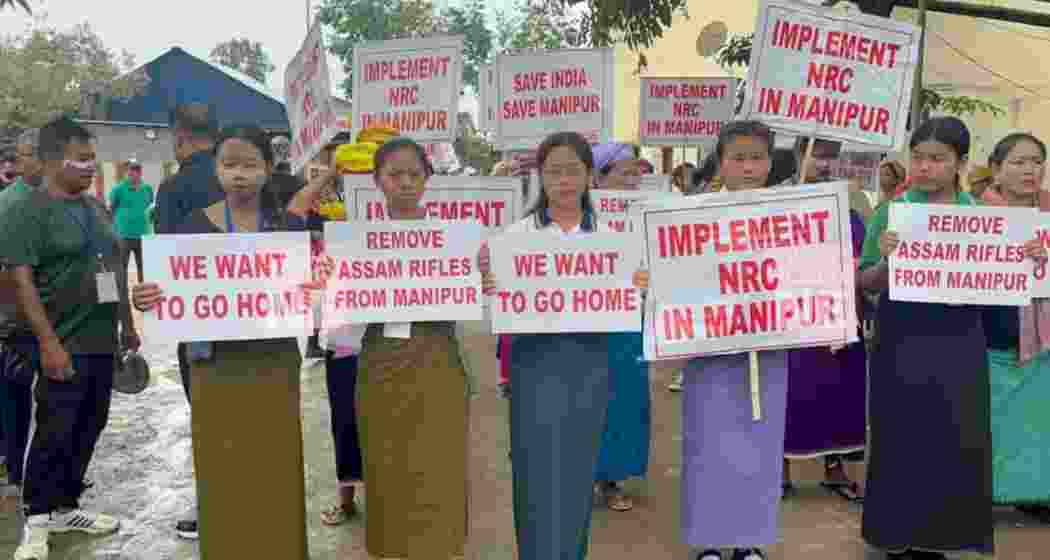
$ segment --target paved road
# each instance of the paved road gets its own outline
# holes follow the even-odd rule
[[[51,558],[58,560],[88,559],[181,560],[196,558],[195,544],[176,541],[171,530],[175,519],[192,506],[193,490],[187,406],[175,370],[156,374],[151,388],[136,397],[115,396],[109,428],[101,442],[90,476],[98,486],[85,497],[88,504],[126,519],[124,530],[116,536],[100,539],[67,536],[57,537]],[[609,560],[646,558],[654,560],[690,558],[687,549],[678,543],[680,398],[664,390],[671,372],[658,369],[651,375],[654,406],[652,463],[648,480],[629,483],[629,490],[637,496],[635,510],[621,514],[598,508],[595,515],[590,558]],[[466,341],[470,360],[481,381],[479,396],[472,402],[471,513],[469,557],[473,560],[513,560],[513,535],[506,403],[496,394],[495,340],[471,324]],[[820,468],[814,463],[795,468],[803,485],[797,498],[783,504],[783,542],[769,552],[771,559],[875,560],[881,556],[866,550],[859,537],[860,509],[830,496],[816,486]],[[365,560],[363,520],[335,529],[321,527],[318,512],[335,498],[334,470],[322,363],[304,367],[303,393],[308,511],[311,557],[315,560]],[[1039,526],[1008,510],[997,511],[999,558],[1010,560],[1044,559],[1050,540],[1050,528]],[[12,501],[7,500],[0,518],[0,558],[10,558],[19,532]],[[147,340],[157,370],[172,360],[171,346]],[[274,515],[265,510],[266,488],[260,488],[259,504],[245,504],[245,515]],[[915,468],[951,468],[932,463]],[[861,466],[854,467],[854,476],[862,476]]]

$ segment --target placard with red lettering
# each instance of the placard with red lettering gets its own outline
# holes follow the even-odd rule
[[[634,220],[642,232],[650,277],[645,335],[646,360],[657,360],[774,349],[838,345],[857,340],[854,281],[855,273],[846,185],[842,182],[780,188],[718,193],[674,199],[664,198],[642,201],[633,207]]]
[[[400,134],[420,142],[453,142],[456,137],[462,70],[463,36],[445,36],[425,39],[402,39],[365,43],[353,46],[353,86],[352,123],[354,136],[363,129],[373,125],[393,126]]]
[[[156,235],[143,238],[144,278],[159,285],[165,296],[154,310],[143,315],[146,336],[178,342],[292,338],[309,336],[314,328],[313,313],[299,286],[311,279],[311,246],[308,232],[179,235]]]
[[[713,146],[723,125],[733,119],[736,106],[736,78],[641,78],[640,126],[639,133],[640,143],[644,145],[677,146]]]
[[[523,197],[521,180],[513,177],[469,176],[432,176],[428,181],[421,203],[426,209],[430,218],[441,220],[473,222],[479,223],[487,231],[500,231],[523,216]],[[348,219],[370,221],[387,219],[384,195],[375,185],[371,176],[359,176],[349,175],[344,177],[344,190]]]
[[[644,191],[668,193],[673,190],[670,175],[642,174],[639,189]]]
[[[563,237],[532,233],[505,233],[489,241],[493,275],[497,283],[497,291],[490,299],[493,332],[497,334],[526,333],[611,332],[639,331],[641,327],[642,305],[641,293],[633,285],[632,275],[640,268],[641,254],[636,236],[623,233],[604,233]]]
[[[481,276],[476,267],[477,257],[481,244],[481,227],[476,223],[455,223],[432,220],[400,220],[381,222],[326,222],[325,237],[328,253],[334,260],[334,269],[325,289],[324,328],[331,330],[350,324],[427,321],[465,321],[482,319]]]
[[[323,44],[321,23],[317,21],[310,30],[302,47],[289,64],[285,72],[284,97],[292,136],[289,151],[289,163],[293,174],[297,173],[322,150],[325,145],[343,128],[331,100],[331,90],[329,70],[326,58],[326,50]]]
[[[498,55],[495,66],[497,70],[496,94],[498,110],[494,124],[494,145],[501,150],[533,150],[551,133],[570,130],[580,133],[592,143],[609,142],[614,128],[615,57],[612,48],[595,49],[572,49],[536,51]]]
[[[1030,303],[1032,296],[1034,262],[1023,255],[1023,243],[1035,238],[1039,211],[1030,208],[986,207],[895,202],[890,206],[888,230],[897,232],[901,243],[888,260],[890,295],[892,300],[937,303],[1022,306]]]
[[[1050,261],[1037,262],[1034,266],[1032,296],[1034,298],[1050,298],[1050,280],[1048,280],[1048,269],[1050,269]],[[1036,237],[1043,242],[1043,246],[1050,250],[1050,223],[1047,223],[1046,217],[1041,215],[1038,224],[1036,232]]]
[[[643,190],[630,191],[618,190],[591,189],[589,193],[597,221],[609,229],[618,232],[634,232],[634,224],[630,214],[630,206],[640,200],[663,197],[678,197],[683,196],[678,192]]]
[[[853,12],[843,13],[789,0],[764,0],[760,6],[749,69],[747,96],[741,118],[760,120],[774,128],[794,134],[859,143],[896,151],[904,145],[921,29],[910,23]]]

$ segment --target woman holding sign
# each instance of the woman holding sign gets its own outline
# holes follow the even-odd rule
[[[1050,417],[1046,405],[1046,397],[1050,392],[1050,303],[1044,298],[1037,298],[1027,307],[988,306],[983,313],[983,323],[987,340],[991,382],[991,412],[992,424],[994,501],[998,504],[1017,505],[1026,512],[1050,520],[1050,432]],[[1041,186],[1044,180],[1047,150],[1043,142],[1030,134],[1019,133],[1006,136],[996,145],[988,160],[995,180],[983,193],[982,202],[992,205],[1048,209],[1040,201]],[[1037,283],[1047,283],[1044,265],[1035,273]]]
[[[460,558],[464,553],[467,525],[467,457],[468,411],[467,375],[451,322],[369,324],[358,360],[357,410],[366,484],[366,548],[373,557],[411,560]],[[375,154],[374,183],[383,193],[390,220],[425,220],[427,211],[419,204],[433,170],[422,146],[404,137],[385,142]]]
[[[633,508],[633,502],[624,492],[620,482],[632,477],[645,477],[648,467],[651,430],[651,404],[648,363],[643,360],[643,341],[641,332],[609,333],[608,362],[610,378],[610,397],[596,474],[596,493],[604,498],[607,506],[613,511],[627,511]],[[598,170],[597,188],[613,190],[638,190],[641,180],[637,148],[628,144],[608,143],[594,147],[595,166]]]
[[[886,551],[889,558],[945,558],[944,552],[973,551],[990,554],[993,550],[991,429],[988,356],[980,306],[893,301],[889,296],[889,259],[900,243],[898,235],[888,229],[889,204],[871,216],[860,267],[862,288],[881,294],[877,312],[879,339],[871,361],[869,412],[871,428],[869,464],[862,532],[868,544]],[[958,187],[970,148],[970,134],[964,123],[953,117],[930,118],[911,137],[911,180],[909,189],[893,203],[975,205],[975,200]],[[916,460],[925,456],[950,467],[935,470],[916,468]],[[1037,239],[1024,246],[1028,258],[1046,255]]]
[[[608,337],[602,333],[514,335],[510,350],[510,371],[513,396],[510,400],[511,457],[513,473],[514,512],[519,560],[581,560],[586,556],[593,500],[592,489],[609,396]],[[537,203],[523,220],[506,228],[508,233],[533,232],[537,235],[558,236],[588,235],[606,230],[596,221],[588,193],[594,177],[594,157],[589,143],[578,133],[564,132],[551,135],[540,145],[537,155],[540,183]],[[487,248],[483,248],[479,263],[486,293],[494,292],[498,280],[491,274]]]
[[[723,560],[723,555],[716,547],[733,547],[732,560],[764,560],[765,554],[761,548],[777,543],[787,395],[788,351],[776,350],[689,359],[685,372],[685,391],[683,404],[682,528],[685,542],[691,546],[706,548],[696,560]],[[769,187],[774,153],[774,135],[770,129],[758,121],[734,121],[722,127],[715,152],[724,190],[731,192]],[[750,378],[761,379],[757,390],[763,411],[760,421],[753,420],[753,391]],[[639,288],[648,288],[648,273],[635,276]]]
[[[301,559],[307,556],[300,392],[300,352],[295,338],[282,339],[189,343],[187,351],[190,363],[193,442],[201,532],[201,558],[268,558]],[[272,147],[266,133],[254,125],[231,127],[223,131],[215,145],[216,173],[225,195],[222,200],[202,210],[193,211],[174,231],[180,235],[269,232],[291,229],[275,195],[262,187],[269,178],[273,161]],[[133,287],[134,307],[146,313],[163,299],[163,287],[149,282]],[[245,504],[257,503],[261,496],[279,513],[274,515],[246,515]],[[279,474],[280,482],[275,484],[273,472]]]

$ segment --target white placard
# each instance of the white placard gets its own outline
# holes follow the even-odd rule
[[[642,145],[714,147],[722,126],[733,119],[736,105],[736,78],[641,78],[640,123],[639,136]]]
[[[688,197],[652,199],[635,204],[632,209],[635,225],[642,230],[650,282],[646,314],[645,344],[646,360],[657,360],[774,349],[844,344],[858,339],[855,306],[855,270],[846,186],[845,182],[733,192],[722,192]]]
[[[876,146],[888,151],[898,151],[904,144],[921,29],[910,23],[852,12],[846,14],[789,0],[764,0],[760,5],[749,68],[746,98],[740,119],[757,119],[777,129],[791,133]]]
[[[475,222],[481,224],[486,231],[500,231],[517,220],[524,214],[522,196],[521,179],[512,177],[470,176],[433,176],[428,181],[421,203],[426,209],[430,218],[441,220]],[[383,194],[375,185],[371,176],[349,175],[344,177],[344,189],[348,219],[369,221],[386,219],[387,214]]]
[[[631,218],[629,208],[635,203],[640,200],[663,197],[680,197],[681,193],[675,192],[644,190],[629,191],[617,190],[591,189],[589,193],[596,218],[600,224],[612,231],[621,232],[633,232],[635,228]]]
[[[284,89],[285,103],[292,135],[289,151],[289,164],[294,175],[304,168],[343,127],[332,103],[329,69],[326,58],[326,50],[323,44],[321,23],[317,20],[310,30],[302,47],[286,68]]]
[[[178,235],[156,235],[143,238],[144,278],[158,285],[164,292],[164,300],[153,310],[144,314],[144,328],[147,336],[155,339],[183,342],[291,338],[307,336],[313,331],[313,315],[311,307],[306,305],[300,285],[310,280],[310,241],[308,232]]]
[[[524,333],[615,332],[636,331],[641,329],[642,295],[633,285],[633,275],[639,268],[641,255],[636,236],[622,233],[599,233],[566,237],[558,237],[533,233],[509,233],[495,237],[489,243],[493,275],[497,283],[497,291],[490,299],[493,333]]]
[[[1047,260],[1034,264],[1034,270],[1033,274],[1034,284],[1032,290],[1032,298],[1050,298],[1050,281],[1047,280],[1049,264]],[[1036,235],[1043,243],[1044,247],[1050,250],[1050,224],[1047,223],[1046,217],[1040,215],[1037,225]]]
[[[642,175],[639,189],[644,191],[668,193],[672,191],[671,175],[646,174],[648,175]]]
[[[352,124],[354,137],[367,126],[379,124],[394,126],[402,135],[420,142],[450,142],[455,141],[458,123],[458,109],[462,79],[462,56],[464,39],[461,35],[425,39],[401,39],[366,43],[353,47],[353,85]]]
[[[615,55],[611,48],[597,49],[569,49],[498,55],[496,63],[497,75],[496,91],[497,109],[494,131],[494,145],[501,150],[534,150],[551,132],[574,131],[580,133],[592,143],[609,142],[614,128]]]
[[[336,265],[327,283],[325,294],[324,327],[331,330],[350,324],[428,321],[465,321],[482,319],[482,299],[479,274],[476,264],[481,242],[481,227],[475,223],[453,223],[428,220],[399,220],[382,222],[326,222],[325,227],[326,249]]]
[[[1003,305],[1022,306],[1031,302],[1033,281],[1033,260],[1023,257],[1023,243],[1035,238],[1038,210],[1030,208],[986,207],[895,202],[890,206],[888,230],[897,232],[901,243],[889,260],[890,299],[904,301],[957,304]]]

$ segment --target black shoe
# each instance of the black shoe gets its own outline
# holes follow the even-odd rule
[[[190,520],[181,520],[176,523],[176,533],[179,538],[190,540],[199,540],[198,521],[194,519]]]
[[[709,549],[702,552],[697,556],[696,560],[722,560],[722,555],[720,551],[716,549]]]
[[[732,560],[766,560],[765,554],[763,553],[761,549],[755,548],[738,548],[733,551]]]

